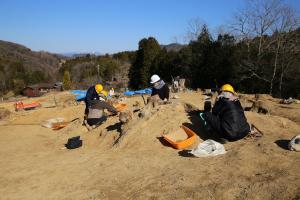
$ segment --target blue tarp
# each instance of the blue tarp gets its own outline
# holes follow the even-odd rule
[[[72,90],[71,93],[75,95],[76,95],[76,99],[77,101],[81,101],[84,100],[85,96],[86,96],[86,92],[88,91],[85,90]]]
[[[152,89],[146,88],[148,89],[144,89],[135,91],[130,91],[124,92],[125,97],[126,96],[130,96],[138,94],[150,94],[152,93]],[[87,91],[85,90],[74,90],[70,91],[72,94],[76,95],[76,99],[77,101],[81,101],[84,100]]]
[[[130,91],[124,92],[125,97],[126,96],[130,96],[138,94],[151,94],[152,93],[152,89],[146,88],[148,89],[144,89],[135,91]]]
[[[131,91],[124,92],[124,95],[127,96],[131,96],[135,94],[136,93],[132,91]]]

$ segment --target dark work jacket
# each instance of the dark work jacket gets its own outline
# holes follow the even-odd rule
[[[96,92],[95,87],[96,86],[91,86],[87,91],[86,96],[84,100],[86,104],[86,108],[90,108],[92,105],[92,101],[95,100],[99,100],[99,94]]]
[[[168,101],[169,99],[169,89],[166,83],[161,89],[157,89],[153,87],[152,89],[152,93],[151,96],[158,95],[162,101],[163,100],[166,98]]]
[[[221,126],[221,127],[225,133],[226,132],[232,139],[240,139],[244,137],[250,132],[250,128],[246,118],[244,114],[244,111],[239,101],[240,100],[231,101],[223,97],[218,100],[215,104],[212,110],[213,114],[218,116],[220,120]]]

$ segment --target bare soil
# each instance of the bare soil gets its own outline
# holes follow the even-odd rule
[[[177,130],[183,124],[193,130],[199,135],[196,142],[190,149],[209,137],[202,129],[198,115],[192,112],[187,113],[185,108],[187,103],[203,110],[204,96],[195,92],[189,92],[176,95],[180,98],[175,100],[172,104],[159,106],[147,117],[138,120],[131,126],[126,136],[118,146],[114,145],[116,140],[120,135],[121,125],[117,116],[110,117],[104,124],[89,133],[82,124],[84,105],[72,103],[58,103],[58,107],[43,108],[15,113],[12,102],[0,104],[12,113],[9,118],[0,121],[0,187],[1,199],[122,199],[226,199],[273,199],[300,199],[300,175],[299,171],[300,153],[287,150],[287,142],[294,136],[300,134],[300,104],[282,105],[275,99],[261,99],[267,104],[272,105],[272,110],[268,115],[247,111],[246,116],[249,123],[253,123],[263,132],[264,136],[258,139],[253,138],[225,144],[226,154],[214,157],[204,158],[190,157],[185,150],[176,150],[169,146],[161,137],[162,133]],[[69,121],[77,117],[81,119],[80,123],[75,122],[60,130],[56,131],[38,125],[47,119],[61,117]],[[70,150],[63,148],[69,137],[81,135],[84,144],[81,148]],[[137,102],[143,105],[142,97],[138,96],[123,100],[130,108]],[[48,104],[52,102],[54,93],[43,97],[26,100],[44,102]],[[58,100],[68,93],[57,93]]]

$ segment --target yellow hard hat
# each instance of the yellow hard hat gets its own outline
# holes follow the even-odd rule
[[[101,93],[102,94],[106,97],[108,96],[108,92],[104,90],[102,90]]]
[[[221,91],[225,91],[230,92],[234,94],[235,94],[234,88],[229,84],[226,84],[221,87]]]
[[[103,90],[103,86],[100,84],[96,84],[95,87],[95,89],[98,94]]]

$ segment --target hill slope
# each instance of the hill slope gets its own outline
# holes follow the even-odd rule
[[[55,81],[57,78],[57,73],[61,63],[64,58],[63,56],[42,51],[38,52],[32,51],[28,48],[24,46],[10,42],[0,40],[0,92],[4,93],[10,90],[17,92],[26,85],[41,82]]]
[[[5,61],[8,62],[22,62],[26,70],[30,70],[34,71],[39,70],[49,73],[50,75],[54,75],[57,70],[58,70],[60,61],[65,57],[62,56],[57,54],[53,54],[46,52],[42,51],[38,52],[32,51],[28,48],[24,46],[14,43],[0,40],[0,60],[2,60],[2,65]]]

